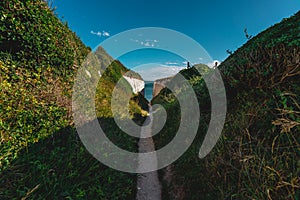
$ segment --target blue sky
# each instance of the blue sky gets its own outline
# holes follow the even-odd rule
[[[213,60],[225,60],[228,55],[226,52],[227,49],[234,51],[247,41],[244,32],[245,27],[251,35],[255,35],[281,20],[294,14],[300,10],[300,0],[250,0],[246,1],[242,0],[184,0],[111,0],[107,1],[101,0],[87,0],[83,1],[59,0],[53,0],[53,4],[59,17],[68,22],[69,27],[78,34],[85,44],[89,46],[93,49],[105,40],[121,32],[131,29],[142,27],[161,27],[171,29],[185,34],[193,39],[203,46]],[[132,68],[134,64],[141,61],[132,62],[134,58],[143,59],[143,52],[138,56],[124,56],[124,60],[120,59],[127,67]],[[175,59],[185,62],[177,57],[170,56],[168,61],[164,60],[160,64],[171,63],[175,63]],[[152,38],[152,43],[154,43],[155,38]],[[139,64],[147,64],[145,61]],[[144,38],[144,43],[148,38]]]

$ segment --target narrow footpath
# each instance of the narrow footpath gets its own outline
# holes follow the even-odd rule
[[[137,183],[137,194],[136,199],[139,200],[161,200],[161,186],[159,180],[157,171],[153,171],[153,172],[144,173],[142,174],[138,174]],[[152,126],[152,115],[150,115],[150,117],[146,119],[145,124],[149,124],[150,125],[142,128],[141,135],[145,136],[149,136],[146,138],[140,138],[139,142],[138,143],[139,149],[139,153],[141,153],[150,152],[155,150],[155,148],[153,140],[151,136]],[[146,162],[141,159],[139,159],[139,168],[141,169],[145,169],[147,165],[156,165],[157,167],[157,159],[155,155],[154,157],[150,162]],[[149,113],[153,112],[151,107],[149,107],[149,108]]]

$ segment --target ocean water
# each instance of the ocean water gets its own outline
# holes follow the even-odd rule
[[[145,87],[144,94],[145,92],[145,97],[148,101],[152,101],[151,100],[153,96],[152,97],[153,91],[153,86],[154,82],[152,81],[145,81]]]

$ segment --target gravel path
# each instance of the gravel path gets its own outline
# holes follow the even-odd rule
[[[139,200],[161,200],[161,186],[159,182],[157,170],[152,172],[145,173],[141,174],[138,174],[137,183],[137,194],[136,199]],[[141,153],[150,152],[155,150],[155,148],[152,137],[147,137],[149,138],[142,138],[140,139],[138,144],[139,148],[139,153]],[[142,132],[141,134],[145,136],[151,136],[152,118],[153,117],[149,117],[145,122],[147,125],[149,122],[149,126],[145,127],[143,127]],[[154,157],[150,162],[146,162],[141,159],[139,161],[139,169],[144,169],[148,167],[146,166],[152,165],[150,166],[157,165],[157,160],[155,155]],[[152,112],[152,108],[150,106],[149,110],[150,114]]]

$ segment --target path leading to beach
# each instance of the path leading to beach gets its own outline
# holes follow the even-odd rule
[[[137,183],[137,194],[136,199],[139,200],[161,200],[161,186],[159,180],[157,171],[153,171],[153,172],[144,173],[142,174],[138,174]],[[142,130],[141,135],[146,136],[150,136],[146,138],[140,138],[138,145],[139,147],[139,153],[151,152],[155,150],[155,146],[152,139],[151,134],[152,128],[151,130],[152,124],[152,117],[150,117],[146,119],[145,124],[150,124],[147,126],[142,128]],[[142,169],[149,167],[149,165],[156,165],[157,167],[157,162],[156,153],[151,160],[146,162],[142,157],[140,157],[139,162],[139,168]],[[152,112],[152,108],[150,106],[149,110],[150,114]]]

